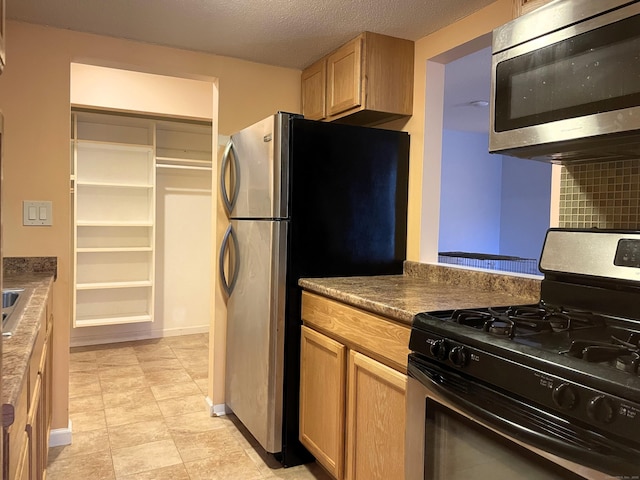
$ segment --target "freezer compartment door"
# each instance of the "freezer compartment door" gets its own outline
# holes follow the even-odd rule
[[[226,374],[226,403],[267,452],[278,453],[282,448],[282,415],[285,297],[285,282],[286,266],[285,255],[288,223],[283,221],[262,221],[232,220],[231,224],[238,240],[237,260],[239,264],[236,284],[228,300]]]
[[[221,164],[220,187],[224,204],[230,218],[284,218],[288,216],[287,207],[288,177],[288,149],[289,115],[280,113],[269,117],[231,136],[230,142],[225,150]]]

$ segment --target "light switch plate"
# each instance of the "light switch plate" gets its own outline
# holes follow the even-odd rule
[[[36,225],[39,226],[52,226],[52,201],[23,201],[23,225],[28,226]]]

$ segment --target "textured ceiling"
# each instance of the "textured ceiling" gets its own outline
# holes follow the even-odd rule
[[[416,40],[476,11],[495,0],[6,0],[7,18],[68,29],[211,53],[274,65],[302,69],[363,31],[371,31],[412,40]]]

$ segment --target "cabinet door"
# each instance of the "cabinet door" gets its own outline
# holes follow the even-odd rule
[[[31,392],[31,402],[28,416],[26,429],[28,437],[29,451],[28,457],[29,459],[29,474],[28,478],[32,480],[40,480],[45,466],[42,465],[44,454],[43,450],[44,446],[42,442],[44,416],[41,406],[42,378],[38,373],[35,384]]]
[[[345,44],[327,58],[327,69],[328,73],[327,84],[328,115],[335,115],[350,109],[361,105],[362,99],[361,83],[362,61],[362,37],[357,38]]]
[[[29,442],[28,438],[25,432],[25,438],[24,449],[18,462],[16,471],[15,476],[11,479],[20,480],[32,480],[30,477],[29,452]]]
[[[337,479],[343,479],[344,439],[346,360],[346,347],[339,343],[304,326],[302,326],[301,351],[300,414],[300,440],[326,469]]]
[[[347,418],[346,471],[345,478],[349,480],[383,480],[404,478],[405,412],[405,399],[407,376],[359,353],[351,351],[349,357],[349,378]]]
[[[326,59],[322,59],[309,67],[302,72],[301,80],[302,100],[302,112],[305,118],[312,120],[321,120],[326,118]]]

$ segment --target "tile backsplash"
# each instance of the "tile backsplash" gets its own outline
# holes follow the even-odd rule
[[[589,228],[640,229],[640,160],[626,160],[563,166],[561,176],[559,226],[569,228]]]

